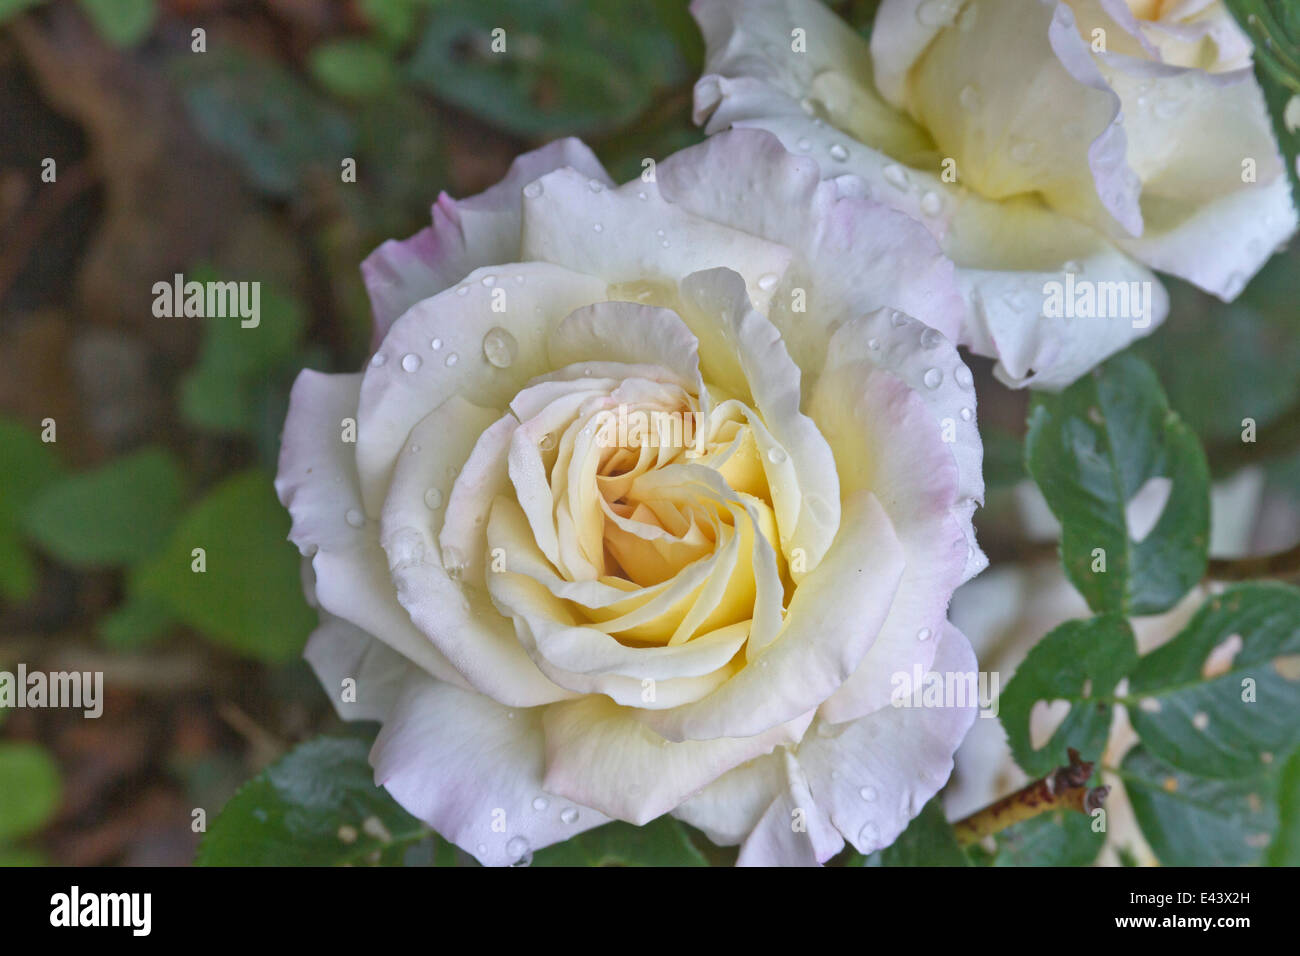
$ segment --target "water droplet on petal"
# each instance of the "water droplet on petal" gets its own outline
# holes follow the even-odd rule
[[[778,447],[774,447],[768,450],[767,455],[770,461],[776,464],[784,463],[787,459],[787,455],[785,451]]]
[[[925,0],[917,9],[916,14],[917,20],[923,25],[929,27],[944,27],[952,23],[960,5],[952,0]]]
[[[413,353],[407,353],[402,360],[402,367],[407,373],[412,373],[418,370],[421,365],[421,360],[419,356]]]
[[[1067,260],[1062,267],[1064,273],[1077,275],[1083,272],[1082,267],[1080,263],[1074,260]]]
[[[846,149],[843,145],[837,143],[832,145],[829,150],[829,152],[832,158],[838,161],[845,161],[848,157],[848,153]]]
[[[868,348],[874,351],[880,349],[880,341],[876,338],[872,338],[867,341]]]
[[[455,580],[459,578],[466,566],[466,560],[464,554],[454,546],[449,545],[442,548],[441,557],[442,565],[448,576]]]
[[[924,194],[920,201],[920,206],[922,213],[928,216],[937,216],[942,210],[942,200],[938,193],[933,191],[929,191]]]
[[[960,415],[963,421],[971,421],[973,417],[973,411],[968,407],[964,407],[960,409]]]
[[[458,360],[458,353],[452,352],[447,355],[444,363],[446,367],[451,367],[457,364]]]
[[[809,139],[802,137],[796,143],[797,148],[801,151],[806,151],[810,150],[812,145]]]
[[[370,363],[372,367],[380,367],[384,365],[386,361],[386,356],[381,352],[377,352],[372,357]]]
[[[530,846],[527,840],[519,835],[510,839],[507,843],[506,852],[512,866],[527,866],[531,864],[533,856]]]
[[[772,290],[777,283],[778,279],[777,275],[770,273],[766,273],[757,279],[757,284],[759,289],[766,292]]]
[[[595,179],[590,179],[588,182],[588,188],[593,193],[598,193],[604,190],[604,184]]]
[[[932,635],[931,630],[927,627],[921,627],[917,633],[917,639],[920,641],[928,641]]]
[[[599,233],[603,232],[603,224],[599,223],[594,223],[592,228],[594,232]]]
[[[345,515],[345,519],[348,524],[355,528],[361,528],[365,523],[365,518],[361,511],[354,509],[349,509]]]
[[[539,812],[546,810],[549,805],[549,802],[547,798],[543,796],[538,796],[533,799],[532,803],[533,809]]]
[[[959,93],[959,102],[963,109],[969,112],[974,113],[979,111],[982,105],[982,98],[977,87],[968,83]]]
[[[576,823],[579,817],[579,811],[572,807],[568,807],[563,810],[560,815],[561,821],[569,825]]]
[[[942,382],[943,378],[942,372],[936,368],[931,368],[926,370],[923,376],[923,382],[927,388],[934,389],[938,387]]]
[[[537,198],[543,193],[543,185],[539,182],[532,182],[525,186],[523,192],[526,197],[531,198]]]
[[[486,287],[490,287],[496,284],[497,278],[494,274],[489,274],[482,277],[481,284]]]
[[[920,344],[923,349],[932,349],[938,347],[943,341],[943,335],[935,329],[926,327],[921,334],[920,339]]]
[[[888,183],[895,188],[901,191],[906,191],[909,185],[909,181],[905,170],[901,165],[891,163],[883,168],[882,174]]]
[[[902,313],[895,310],[890,313],[890,320],[892,325],[897,328],[900,328],[908,324],[908,317]]]
[[[954,371],[954,379],[960,387],[967,389],[971,388],[973,384],[973,376],[969,369],[963,365],[959,365]]]
[[[878,795],[877,790],[873,787],[868,785],[860,788],[859,793],[860,797],[865,801],[870,802],[875,800]]]
[[[440,488],[431,487],[424,493],[424,499],[426,506],[432,510],[440,508],[443,502],[443,493]]]
[[[430,348],[435,351],[440,350],[443,344],[442,340],[439,338],[433,338],[430,343]]]
[[[496,368],[507,368],[514,362],[517,352],[517,342],[514,336],[508,331],[500,327],[494,327],[485,334],[483,341],[483,352],[488,362]]]
[[[456,290],[458,296],[464,296],[468,294],[469,288],[467,285],[459,285]]]
[[[879,832],[878,827],[873,823],[869,822],[864,824],[859,832],[859,836],[858,840],[860,848],[863,852],[870,852],[877,848],[879,837]]]

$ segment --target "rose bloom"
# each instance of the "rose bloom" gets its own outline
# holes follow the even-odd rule
[[[890,707],[891,675],[919,668],[966,676],[976,667],[968,642],[945,618],[952,590],[984,566],[969,520],[984,491],[971,376],[949,339],[961,315],[952,266],[926,231],[906,216],[821,180],[812,161],[788,154],[768,132],[727,132],[659,163],[657,173],[616,188],[585,145],[565,139],[517,159],[502,183],[467,201],[438,197],[430,226],[405,242],[387,241],[362,266],[375,311],[375,354],[360,374],[301,373],[292,392],[276,487],[293,520],[291,538],[309,559],[308,592],[322,619],[305,652],[344,717],[384,723],[371,754],[377,781],[413,814],[486,865],[524,862],[538,849],[615,818],[641,824],[670,812],[756,864],[821,863],[849,842],[865,853],[889,844],[948,779],[954,751],[972,722],[974,701],[913,710]]]
[[[850,174],[863,178],[869,195],[922,221],[955,263],[966,312],[959,343],[999,360],[997,374],[1007,384],[1059,389],[1165,319],[1169,298],[1148,267],[1177,276],[1230,301],[1297,226],[1285,171],[1250,63],[1251,43],[1219,2],[1130,0],[883,0],[868,42],[815,0],[695,0],[692,8],[707,40],[706,72],[695,89],[696,118],[711,132],[731,127],[760,127],[774,132],[790,150],[813,158],[827,179]]]

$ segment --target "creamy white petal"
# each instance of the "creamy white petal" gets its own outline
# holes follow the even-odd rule
[[[410,679],[404,686],[391,714],[376,740],[370,756],[377,784],[386,788],[403,807],[485,865],[516,865],[536,850],[565,840],[608,821],[608,817],[547,790],[543,783],[545,749],[542,726],[542,708],[510,710],[484,696],[429,679]]]

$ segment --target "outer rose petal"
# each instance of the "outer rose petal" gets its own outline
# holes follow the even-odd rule
[[[764,813],[744,843],[737,861],[737,866],[817,866],[838,853],[844,844],[844,838],[812,796],[805,774],[793,754],[787,751],[782,755],[787,784]],[[796,829],[796,823],[802,823],[802,828]]]
[[[433,224],[405,241],[387,240],[361,264],[375,319],[372,347],[378,347],[393,322],[412,305],[446,289],[479,267],[519,260],[522,189],[528,183],[556,169],[569,166],[589,178],[608,184],[612,182],[590,149],[577,138],[560,139],[516,158],[503,180],[477,196],[457,201],[442,193],[432,208]]]
[[[773,295],[771,308],[765,311],[757,298],[754,303],[782,333],[795,363],[804,369],[820,368],[829,331],[845,319],[886,305],[905,311],[952,338],[958,333],[963,307],[953,283],[952,267],[935,242],[918,223],[876,203],[843,195],[833,182],[820,182],[817,164],[807,158],[788,154],[778,139],[763,130],[738,129],[713,135],[703,144],[681,151],[659,164],[657,176],[664,196],[691,212],[788,245],[797,252],[789,274]],[[794,311],[793,288],[802,288],[807,296],[803,311]]]
[[[545,786],[549,791],[595,807],[612,816],[641,825],[677,807],[687,797],[735,767],[773,750],[776,746],[798,739],[811,718],[811,713],[753,736],[672,742],[664,740],[636,719],[633,712],[596,694],[543,709],[547,752]]]
[[[783,752],[777,751],[736,767],[684,801],[671,812],[673,816],[701,830],[715,844],[722,846],[739,844],[751,833],[769,806],[787,784]]]
[[[544,748],[541,709],[509,710],[481,695],[415,675],[407,681],[373,747],[370,757],[377,785],[384,786],[402,806],[485,865],[514,865],[532,851],[564,840],[608,821],[607,816],[549,793],[542,787]]]
[[[412,307],[394,324],[365,371],[357,420],[356,460],[367,514],[379,515],[397,455],[414,425],[451,395],[458,394],[483,407],[502,408],[529,379],[549,370],[545,361],[548,320],[557,322],[572,310],[605,297],[606,284],[597,278],[544,263],[529,262],[483,269],[469,274],[456,290],[447,290]],[[484,339],[493,328],[505,329],[516,341],[515,358],[505,369],[492,365],[484,355]]]
[[[275,488],[293,520],[290,538],[311,561],[316,577],[316,596],[322,608],[380,639],[427,672],[443,680],[464,684],[463,678],[429,640],[416,629],[398,603],[374,523],[363,518],[351,443],[342,441],[341,421],[356,415],[359,375],[326,375],[306,369],[299,376],[292,390]]]
[[[391,711],[401,684],[409,674],[418,670],[414,664],[382,642],[342,619],[323,611],[321,623],[308,640],[303,654],[325,689],[338,715],[345,720],[385,721]],[[355,699],[344,699],[342,683],[346,678],[355,681]]]
[[[962,706],[934,707],[887,707],[851,723],[835,727],[830,737],[815,732],[807,735],[797,750],[798,763],[805,771],[814,801],[828,812],[836,828],[860,851],[866,854],[891,844],[948,779],[953,767],[953,755],[976,717],[977,701],[968,701]],[[973,689],[978,664],[966,638],[951,625],[946,625],[940,637],[932,671],[939,675],[961,675]]]

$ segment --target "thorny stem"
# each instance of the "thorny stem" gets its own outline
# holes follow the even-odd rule
[[[1081,760],[1078,752],[1072,748],[1068,750],[1070,765],[1061,768],[955,823],[953,827],[958,844],[965,847],[1016,824],[1053,810],[1062,809],[1090,813],[1101,806],[1109,791],[1107,785],[1088,789],[1087,784],[1093,773],[1093,763]]]

